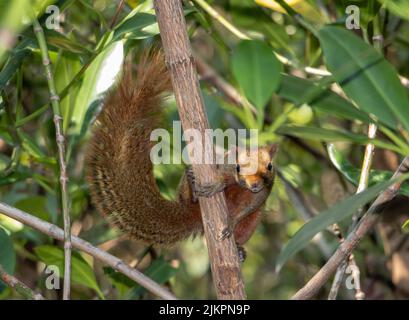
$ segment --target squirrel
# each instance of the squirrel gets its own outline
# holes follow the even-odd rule
[[[108,93],[101,111],[97,116],[86,154],[86,178],[90,187],[91,199],[97,210],[112,221],[115,226],[132,238],[147,245],[168,245],[203,232],[202,220],[198,196],[210,196],[224,190],[229,214],[229,226],[223,231],[222,238],[233,233],[239,249],[252,235],[260,219],[261,210],[273,186],[275,177],[275,168],[273,161],[277,148],[275,144],[250,151],[237,150],[236,164],[226,164],[218,165],[219,181],[213,185],[198,185],[195,181],[192,169],[188,168],[180,180],[178,198],[172,201],[162,197],[153,174],[153,166],[150,160],[150,151],[153,145],[150,139],[151,132],[159,126],[162,114],[161,105],[164,93],[171,90],[171,79],[164,62],[163,53],[158,50],[153,53],[143,55],[136,71],[136,80],[132,75],[131,68],[127,67],[115,88]],[[247,174],[249,164],[257,166],[257,173]],[[250,162],[242,163],[243,155],[247,155]]]

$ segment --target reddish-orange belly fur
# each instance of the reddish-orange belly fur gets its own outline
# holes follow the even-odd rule
[[[248,190],[243,188],[236,184],[232,185],[233,186],[228,186],[225,190],[226,199],[229,213],[230,216],[235,216],[244,208],[249,206],[252,201],[255,194]],[[248,241],[248,240],[254,232],[259,222],[261,215],[261,209],[259,208],[241,220],[235,227],[234,232],[235,240],[237,244],[241,245]]]
[[[229,216],[232,217],[236,216],[242,208],[248,207],[252,200],[255,194],[248,190],[243,188],[236,184],[230,185],[225,188],[225,193]],[[234,230],[234,234],[235,240],[238,245],[242,245],[249,240],[249,239],[254,232],[260,220],[261,216],[261,207],[241,220],[236,226]],[[195,203],[192,207],[192,210],[196,211],[199,219],[201,219],[200,208],[199,204]]]

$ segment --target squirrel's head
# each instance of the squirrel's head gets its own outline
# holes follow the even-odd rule
[[[273,184],[275,175],[274,157],[277,151],[278,146],[275,143],[261,148],[247,150],[247,148],[244,149],[236,148],[236,172],[235,177],[238,184],[245,188],[246,188],[255,193],[260,192],[264,187],[269,187]]]

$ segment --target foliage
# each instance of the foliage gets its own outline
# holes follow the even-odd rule
[[[223,0],[206,2],[227,20],[214,20],[202,2],[183,0],[189,35],[195,55],[215,69],[218,76],[232,85],[242,97],[242,103],[236,105],[218,88],[214,88],[205,76],[201,78],[201,87],[212,128],[259,129],[260,144],[279,142],[280,149],[276,162],[283,177],[307,199],[307,204],[322,212],[306,224],[279,177],[265,207],[261,224],[246,246],[248,257],[242,267],[248,297],[256,299],[288,298],[312,276],[327,257],[321,246],[311,240],[319,231],[324,231],[322,239],[332,252],[339,241],[324,230],[337,221],[347,233],[350,217],[388,186],[395,167],[385,164],[396,163],[409,152],[409,111],[408,88],[402,85],[399,76],[409,76],[409,17],[407,1],[366,0],[354,1],[287,1],[287,6],[278,4],[284,1]],[[40,52],[31,24],[33,17],[37,17],[44,29],[63,116],[63,127],[67,140],[67,156],[73,230],[86,240],[107,250],[136,266],[154,280],[169,287],[180,298],[214,298],[209,263],[203,239],[188,240],[172,248],[148,248],[125,239],[112,229],[90,204],[89,191],[84,179],[84,155],[92,126],[105,94],[114,83],[124,61],[137,62],[144,47],[159,45],[160,37],[152,1],[127,1],[116,17],[119,1],[97,0],[36,0],[0,1],[0,200],[62,227],[57,149],[48,89]],[[0,265],[24,282],[32,283],[48,298],[60,298],[60,291],[45,289],[43,269],[47,265],[57,265],[63,275],[63,252],[61,244],[46,236],[0,214]],[[138,299],[154,297],[133,281],[88,256],[74,251],[72,277],[73,299]],[[155,166],[155,175],[162,194],[167,198],[174,198],[184,165]],[[376,149],[366,192],[354,196],[360,178],[364,146],[372,142]],[[373,238],[366,239],[360,250],[354,253],[359,264],[370,251],[377,261],[383,261],[383,244]],[[361,29],[346,30],[346,5],[358,5],[361,15]],[[55,30],[46,28],[51,15],[45,9],[50,5],[58,6],[60,13],[60,27]],[[171,98],[167,103],[164,125],[171,130],[171,121],[178,118],[175,103]],[[329,202],[326,195],[334,185],[343,189],[347,197]],[[19,296],[0,283],[0,299],[11,299]],[[375,139],[367,138],[368,123],[377,124],[378,133]],[[380,50],[371,38],[381,30],[385,46]],[[328,170],[339,173],[340,178],[326,185],[325,178]],[[409,196],[409,186],[404,183],[399,193],[403,196]],[[378,281],[362,268],[362,278]],[[393,289],[384,289],[383,298],[394,296]],[[402,221],[399,231],[403,235],[409,223]],[[340,297],[349,297],[349,292],[341,289]],[[277,264],[282,270],[276,274]]]

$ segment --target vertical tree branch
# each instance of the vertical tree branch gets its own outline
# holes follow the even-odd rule
[[[1,265],[0,266],[0,278],[5,284],[14,289],[20,294],[26,298],[33,300],[44,300],[44,297],[40,294],[36,293],[26,285],[16,278],[5,271]]]
[[[321,287],[328,281],[332,274],[337,268],[351,253],[356,247],[365,235],[370,232],[380,219],[382,207],[389,201],[394,198],[400,188],[402,181],[398,180],[380,194],[370,207],[356,227],[348,236],[322,268],[311,278],[309,282],[292,297],[293,300],[301,300],[310,299],[316,295]],[[397,178],[403,175],[403,173],[407,172],[409,167],[409,157],[405,157],[398,168],[395,172],[392,179]]]
[[[114,269],[130,278],[151,292],[164,299],[174,300],[177,298],[167,290],[151,279],[136,269],[131,267],[118,258],[94,246],[82,239],[72,235],[72,243],[75,248],[82,251],[112,267]],[[0,213],[1,213],[49,236],[58,240],[64,240],[64,231],[55,225],[40,219],[23,211],[0,202]]]
[[[50,95],[50,99],[54,116],[53,118],[56,132],[56,140],[58,151],[58,159],[60,170],[60,179],[61,197],[64,228],[64,276],[63,299],[68,301],[70,298],[71,252],[72,247],[71,240],[71,226],[69,210],[69,198],[67,185],[68,179],[66,170],[65,153],[65,140],[62,129],[62,119],[59,102],[60,99],[56,91],[54,80],[51,68],[51,62],[48,53],[48,49],[43,30],[37,19],[34,18],[33,23],[33,27],[40,48],[47,79]]]
[[[202,95],[200,89],[189,39],[181,1],[177,0],[170,1],[166,0],[153,0],[168,68],[170,72],[180,117],[184,131],[194,128],[200,132],[203,141],[213,141],[204,137],[209,133],[205,130],[209,128],[207,117],[204,108]],[[220,235],[228,224],[227,207],[225,198],[223,193],[218,193],[210,198],[199,198],[204,228],[209,254],[214,283],[218,299],[245,299],[245,292],[240,270],[237,249],[233,237],[227,237],[221,241]],[[214,165],[206,164],[198,164],[193,161],[193,172],[199,183],[215,183],[218,177]],[[213,145],[206,144],[205,159],[213,159]],[[204,148],[197,148],[199,142],[195,140],[195,149],[202,152]]]

